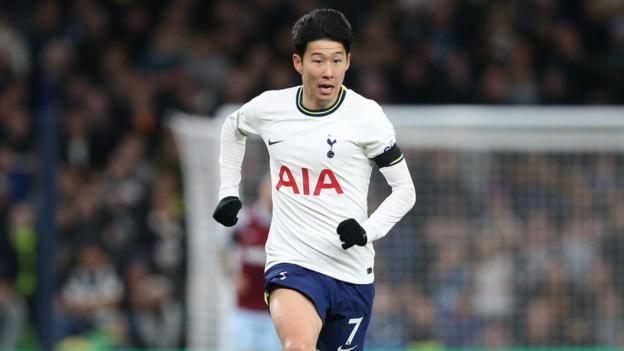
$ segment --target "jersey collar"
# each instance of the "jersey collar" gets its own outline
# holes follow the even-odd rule
[[[337,110],[344,100],[346,96],[346,86],[342,85],[336,101],[333,105],[327,108],[314,110],[308,109],[303,106],[303,89],[302,85],[297,91],[296,98],[296,104],[299,111],[304,114],[310,116],[315,117],[319,117],[326,116]]]

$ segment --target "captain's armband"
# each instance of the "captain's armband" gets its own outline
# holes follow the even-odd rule
[[[396,143],[381,154],[373,158],[374,161],[379,168],[388,167],[396,164],[405,158],[404,157],[400,149]]]

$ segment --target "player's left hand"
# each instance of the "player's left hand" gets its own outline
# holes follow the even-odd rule
[[[337,228],[337,232],[342,243],[343,241],[342,248],[345,250],[355,245],[364,246],[367,242],[367,236],[365,231],[355,219],[351,218],[340,222]]]

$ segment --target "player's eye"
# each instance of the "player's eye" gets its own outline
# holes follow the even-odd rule
[[[341,63],[342,61],[342,59],[334,59],[334,63]]]
[[[313,59],[312,62],[318,64],[322,63],[323,62],[319,59]]]

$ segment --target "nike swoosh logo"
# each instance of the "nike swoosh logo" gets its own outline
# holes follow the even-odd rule
[[[345,348],[347,349],[341,348],[343,347],[342,345],[338,347],[337,350],[338,351],[349,351],[355,349],[358,345],[355,346],[350,348]]]
[[[285,140],[271,141],[271,140],[269,137],[268,144],[268,145],[272,145],[283,142]]]

